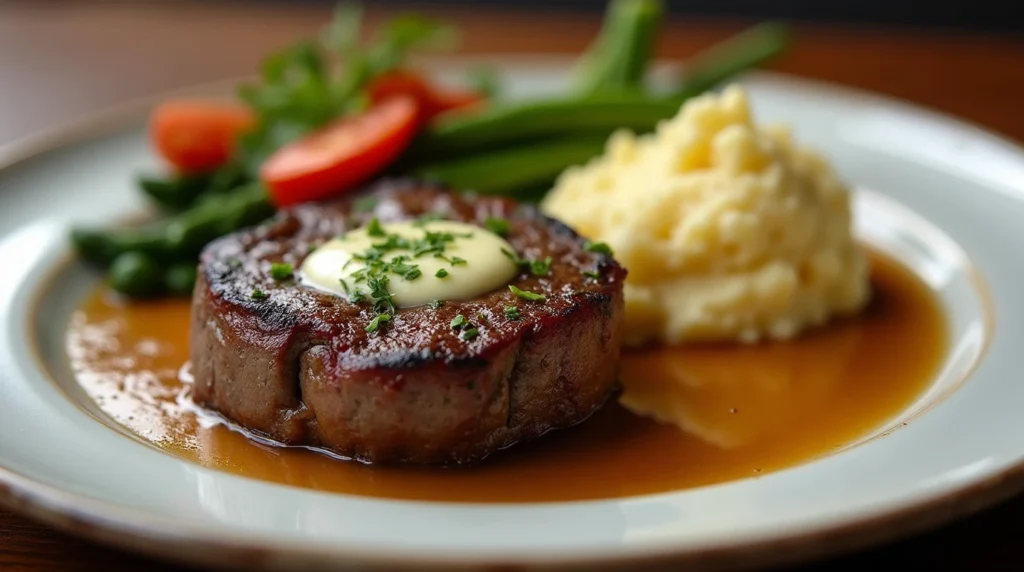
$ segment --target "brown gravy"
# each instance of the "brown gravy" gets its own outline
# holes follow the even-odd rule
[[[763,474],[829,454],[890,421],[919,395],[937,371],[947,347],[947,330],[940,306],[923,282],[887,257],[873,258],[874,301],[862,317],[838,322],[793,342],[748,347],[718,346],[655,349],[627,353],[623,364],[624,400],[634,408],[670,422],[662,423],[632,414],[618,402],[610,403],[582,425],[509,449],[476,468],[428,469],[372,467],[333,459],[313,451],[259,445],[223,426],[202,424],[177,399],[183,387],[179,376],[188,356],[189,302],[181,300],[128,304],[99,289],[74,316],[67,338],[68,351],[80,384],[105,413],[139,437],[173,454],[205,466],[259,479],[320,490],[388,498],[473,502],[532,502],[601,499],[672,491]]]

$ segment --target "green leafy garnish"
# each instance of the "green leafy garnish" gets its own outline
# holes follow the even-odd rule
[[[450,321],[450,327],[454,329],[459,329],[468,322],[462,314],[458,314],[455,318]]]
[[[258,301],[266,300],[269,296],[267,293],[255,287],[250,294],[251,299]]]
[[[584,246],[584,249],[589,252],[597,253],[602,254],[609,256],[613,256],[613,251],[606,243],[602,242],[593,242],[587,241]]]
[[[552,261],[551,257],[547,257],[543,260],[533,260],[529,262],[531,273],[537,276],[546,276],[550,271],[550,266]]]
[[[384,323],[391,321],[391,315],[384,313],[377,314],[366,326],[365,329],[368,332],[373,332],[377,330],[383,322]]]
[[[519,320],[521,317],[518,307],[509,305],[504,306],[504,314],[507,319],[512,320]]]
[[[291,264],[279,262],[271,264],[270,273],[271,277],[276,281],[283,281],[291,279],[294,275],[294,269]]]
[[[500,236],[505,236],[509,231],[510,225],[508,220],[501,218],[489,217],[485,220],[484,227],[491,232]]]
[[[443,268],[436,270],[435,276],[438,278],[444,278],[448,276],[448,271]]]
[[[583,271],[582,273],[584,276],[589,278],[596,279],[600,278],[600,273],[597,271]]]
[[[470,340],[474,338],[478,335],[478,329],[475,327],[470,327],[463,329],[459,337],[464,340]]]
[[[370,221],[367,226],[367,234],[372,237],[384,237],[388,235],[384,230],[379,221],[378,218],[374,217]]]
[[[542,260],[534,260],[523,258],[515,253],[503,248],[501,252],[515,264],[519,268],[527,269],[533,274],[537,276],[545,276],[549,273],[552,260],[549,256]]]
[[[428,307],[433,310],[436,310],[443,306],[444,302],[440,300],[430,300],[427,304]]]
[[[522,290],[515,286],[510,284],[509,289],[512,293],[519,297],[529,301],[546,301],[546,296],[532,292]]]
[[[255,126],[240,138],[236,160],[250,177],[256,178],[263,161],[280,147],[324,125],[339,116],[361,111],[367,104],[366,89],[373,79],[403,65],[407,54],[415,49],[453,46],[454,29],[440,23],[417,16],[400,16],[383,23],[367,45],[361,47],[362,10],[359,4],[344,3],[339,5],[331,21],[317,40],[302,41],[265,58],[258,81],[241,85],[237,93],[254,113]]]
[[[457,256],[452,256],[449,261],[452,266],[456,266],[468,264],[468,262],[464,259]]]

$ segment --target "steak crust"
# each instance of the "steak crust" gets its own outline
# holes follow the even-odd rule
[[[203,249],[193,298],[190,349],[194,375],[193,398],[197,404],[260,436],[285,444],[319,447],[347,458],[373,463],[460,464],[477,462],[495,451],[581,422],[599,408],[616,386],[622,334],[623,282],[627,272],[609,255],[585,251],[583,239],[565,225],[511,199],[460,194],[409,180],[382,180],[356,198],[328,204],[309,204],[282,211],[269,223],[218,239]],[[536,259],[551,257],[550,274],[541,278],[524,271],[510,282],[522,289],[546,295],[545,303],[522,300],[503,287],[466,302],[449,301],[434,310],[426,306],[400,309],[387,326],[369,334],[364,327],[375,315],[369,303],[352,304],[343,298],[288,281],[276,282],[269,276],[271,263],[286,262],[298,268],[311,248],[377,217],[382,223],[417,218],[432,212],[449,220],[481,224],[489,217],[502,217],[511,223],[506,239],[521,257]],[[458,313],[478,324],[478,336],[463,341],[449,323]],[[504,309],[518,306],[520,319],[507,319]],[[583,271],[600,273],[597,278],[584,276]],[[254,289],[267,295],[254,300]]]

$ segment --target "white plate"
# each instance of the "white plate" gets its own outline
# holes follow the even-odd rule
[[[144,207],[130,176],[152,164],[141,127],[146,105],[49,139],[45,151],[37,143],[0,154],[0,269],[0,498],[40,518],[92,537],[177,558],[283,568],[306,565],[532,566],[652,563],[669,558],[710,567],[789,560],[857,546],[917,530],[996,501],[1024,485],[1024,387],[1019,378],[1024,366],[1024,304],[1019,289],[1024,280],[1024,150],[974,127],[892,100],[765,74],[746,80],[759,120],[792,123],[798,140],[819,147],[857,188],[855,210],[858,235],[913,267],[939,294],[950,317],[954,349],[928,393],[887,426],[840,453],[776,473],[688,491],[607,501],[492,506],[390,501],[316,492],[238,477],[185,462],[111,429],[81,398],[68,374],[61,336],[71,310],[97,277],[76,264],[67,265],[69,224],[113,220]],[[507,76],[517,94],[556,90],[565,71],[557,65],[517,67],[510,62]]]

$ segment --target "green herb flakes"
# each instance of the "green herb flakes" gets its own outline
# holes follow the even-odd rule
[[[519,297],[529,301],[538,301],[542,302],[546,301],[546,296],[532,292],[522,290],[515,286],[510,284],[509,289],[512,293]]]
[[[474,327],[469,327],[462,330],[460,334],[460,339],[467,341],[477,337],[478,333],[478,329]]]
[[[428,307],[433,310],[437,310],[443,306],[444,302],[440,300],[430,300],[427,304]]]
[[[294,275],[294,269],[292,265],[288,263],[282,263],[280,262],[271,264],[270,273],[271,277],[276,281],[283,281],[291,279]]]
[[[367,226],[367,232],[369,236],[374,237],[386,237],[387,235],[377,217],[373,217],[370,221]]]
[[[597,271],[583,271],[582,274],[586,277],[594,279],[599,279],[601,274]]]
[[[378,330],[381,324],[389,322],[391,319],[391,315],[384,313],[380,313],[375,316],[367,325],[364,329],[368,332],[373,332]]]
[[[450,321],[450,327],[454,329],[459,329],[464,326],[468,322],[462,314],[458,314],[455,318]]]
[[[485,220],[484,227],[489,231],[500,236],[505,236],[508,234],[510,227],[509,221],[503,218],[489,217]]]
[[[266,300],[269,296],[267,293],[257,288],[252,290],[250,295],[251,299],[258,301]]]
[[[593,242],[587,241],[584,246],[584,249],[589,252],[602,254],[608,256],[613,256],[613,251],[606,243],[602,242]]]
[[[507,319],[512,320],[517,320],[521,319],[521,315],[519,310],[517,306],[506,305],[504,308],[504,314]]]
[[[443,268],[440,269],[439,268],[435,274],[436,278],[444,278],[448,276],[450,274]]]

